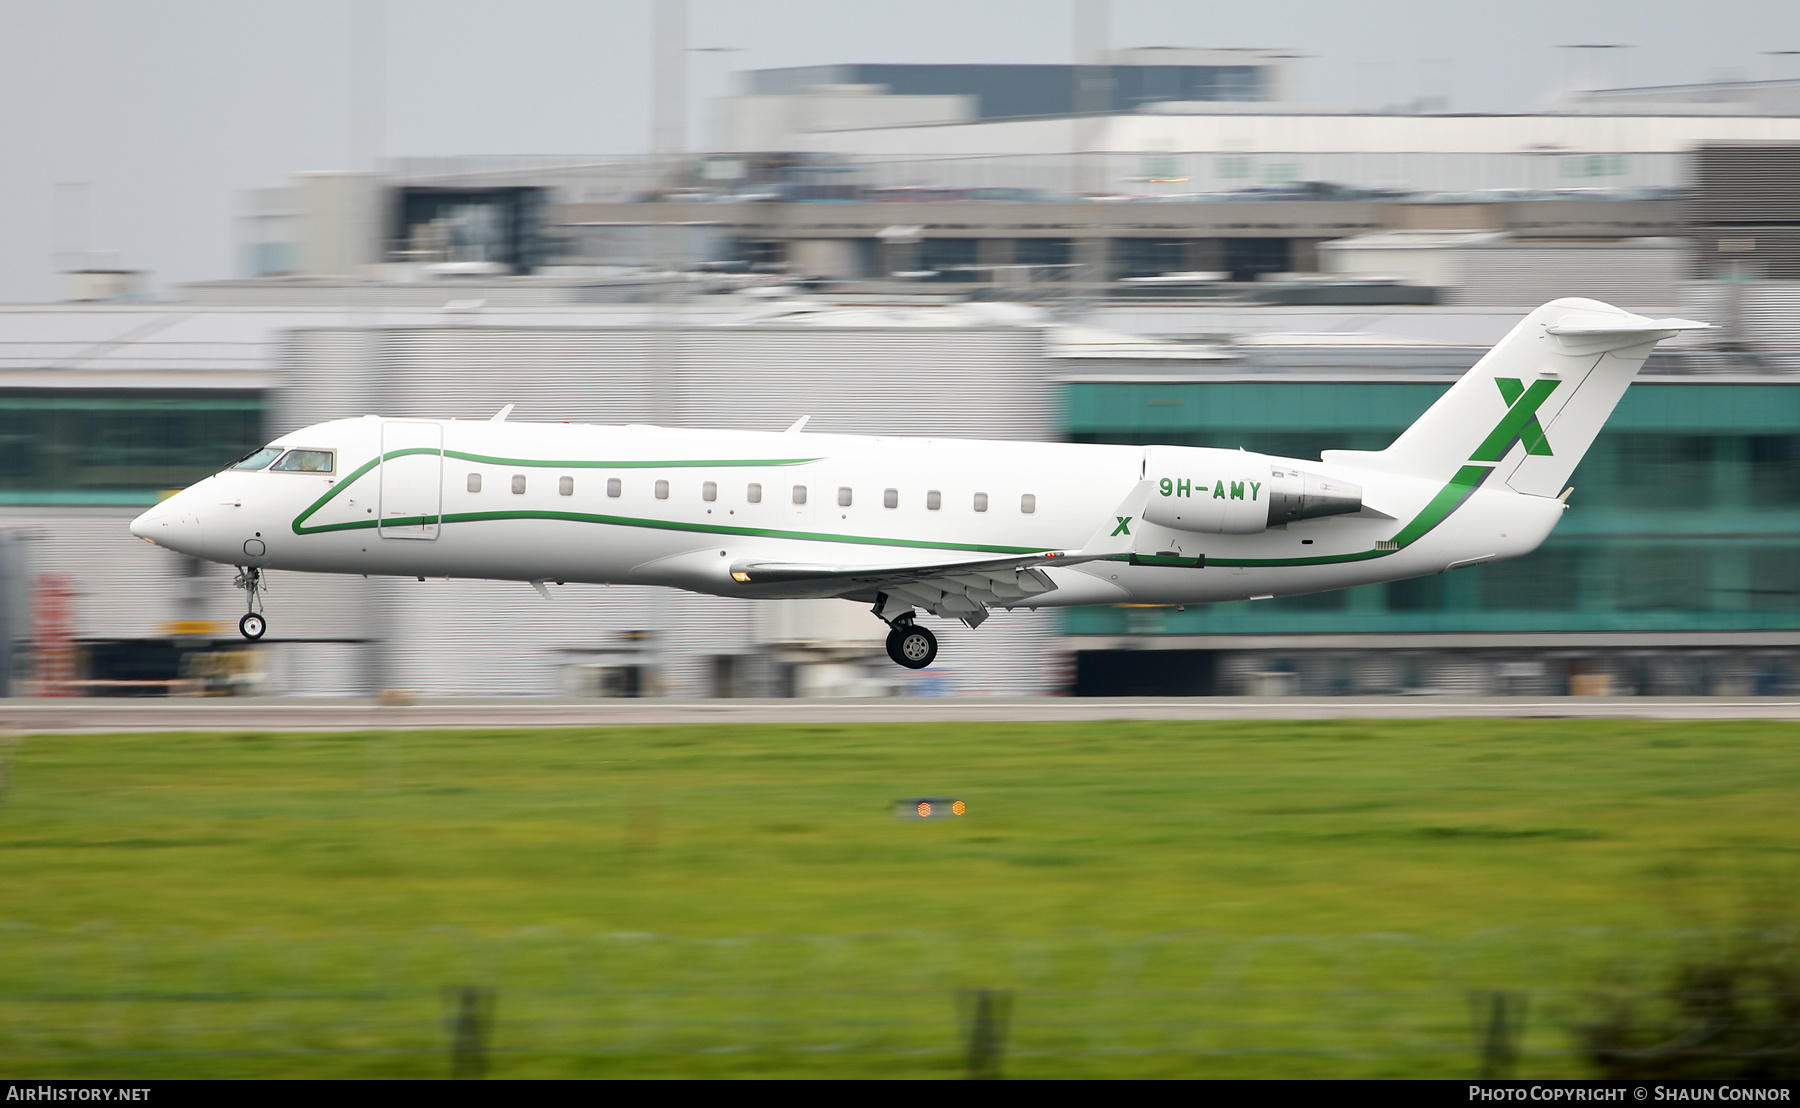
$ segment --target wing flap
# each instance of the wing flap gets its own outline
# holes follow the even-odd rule
[[[1040,566],[1085,562],[1102,556],[1046,551],[1022,555],[896,564],[840,565],[744,560],[731,566],[732,579],[741,584],[841,586],[841,593],[883,592],[931,612],[966,617],[992,606],[1007,606],[1054,590],[1056,585]]]
[[[730,571],[734,582],[752,584],[824,581],[833,578],[842,578],[851,583],[865,585],[895,584],[966,574],[984,575],[997,572],[1029,571],[1033,574],[1028,578],[1045,591],[1052,587],[1047,577],[1034,571],[1036,566],[1079,563],[1102,555],[1069,554],[1059,551],[1044,551],[1029,554],[959,560],[943,560],[878,564],[820,564],[745,560],[733,564]]]

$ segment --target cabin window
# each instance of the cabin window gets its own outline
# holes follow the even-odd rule
[[[706,502],[713,502],[717,500],[718,487],[716,482],[710,481],[705,481],[702,487],[702,499]]]
[[[898,500],[898,494],[897,489],[892,488],[884,489],[883,498],[883,506],[888,509],[893,509],[897,508]]]
[[[656,499],[665,500],[669,498],[670,488],[670,484],[668,480],[664,479],[655,481],[654,492]]]
[[[467,479],[467,490],[471,493],[479,493],[482,489],[482,475],[479,473],[469,473]]]
[[[560,476],[558,486],[559,495],[564,496],[572,496],[574,489],[574,482],[572,476]]]
[[[988,495],[984,492],[976,492],[973,498],[973,507],[975,512],[981,513],[988,511],[989,501]]]
[[[325,450],[291,450],[269,467],[272,471],[318,473],[332,473],[334,468],[334,452]]]
[[[511,490],[513,494],[524,494],[526,491],[526,476],[515,474],[511,480]]]
[[[760,483],[751,483],[747,485],[746,494],[746,499],[748,503],[756,504],[762,502],[763,489]]]
[[[1020,510],[1024,514],[1034,514],[1037,506],[1037,499],[1034,494],[1022,494]]]
[[[929,490],[926,495],[926,504],[927,510],[936,511],[941,509],[941,501],[942,499],[940,490]]]
[[[853,500],[852,488],[847,486],[838,488],[837,502],[840,507],[848,507],[852,506]]]
[[[796,505],[804,505],[807,501],[807,487],[803,485],[794,485],[792,491],[792,502]]]
[[[622,494],[622,482],[620,478],[615,477],[607,479],[606,494],[609,498],[619,498]]]
[[[267,466],[284,451],[278,447],[264,447],[248,455],[236,462],[229,468],[240,470],[260,470]]]

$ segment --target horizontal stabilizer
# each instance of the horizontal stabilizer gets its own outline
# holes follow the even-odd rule
[[[1550,335],[1581,335],[1622,334],[1709,329],[1715,325],[1702,322],[1676,318],[1654,319],[1639,317],[1624,319],[1617,317],[1608,317],[1589,321],[1566,322],[1544,328]]]

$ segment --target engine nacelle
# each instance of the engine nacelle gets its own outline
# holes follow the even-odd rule
[[[1356,513],[1363,507],[1361,486],[1295,469],[1267,456],[1241,451],[1175,447],[1154,447],[1146,452],[1146,477],[1156,483],[1143,515],[1152,524],[1184,531],[1229,534],[1251,534],[1297,520]]]

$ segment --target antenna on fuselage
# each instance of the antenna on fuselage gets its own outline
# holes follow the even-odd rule
[[[490,422],[504,422],[514,409],[515,404],[509,402],[499,410],[495,415],[490,418]]]
[[[810,419],[810,414],[801,417],[786,429],[785,433],[801,433]]]

